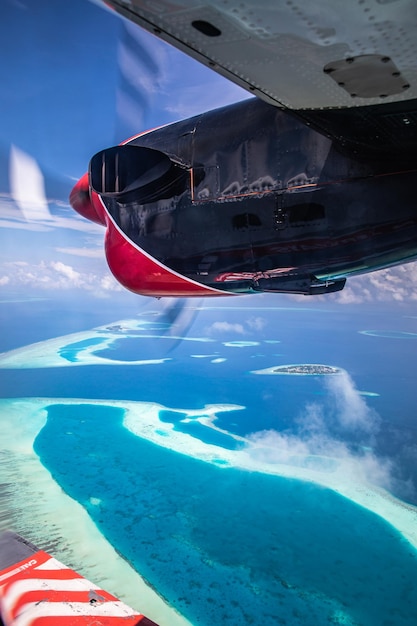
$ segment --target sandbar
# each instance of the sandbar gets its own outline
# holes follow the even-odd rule
[[[125,339],[146,339],[177,340],[202,343],[215,341],[209,338],[201,337],[184,337],[161,333],[161,331],[150,332],[149,328],[150,322],[142,319],[127,319],[89,330],[70,334],[35,343],[0,354],[0,368],[7,369],[16,369],[66,367],[93,365],[124,365],[135,366],[161,364],[172,359],[168,357],[156,359],[141,359],[128,361],[106,358],[99,355],[100,351],[112,348],[116,342]],[[73,357],[68,359],[68,352],[73,353]]]

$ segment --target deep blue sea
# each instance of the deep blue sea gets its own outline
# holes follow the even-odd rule
[[[371,446],[377,456],[393,463],[393,487],[396,494],[416,503],[417,468],[415,452],[417,448],[415,368],[417,364],[417,341],[411,333],[417,332],[417,320],[403,312],[336,309],[279,310],[225,309],[213,307],[198,314],[188,331],[188,337],[207,337],[208,342],[178,341],[167,336],[121,339],[110,349],[96,353],[111,359],[127,361],[125,365],[89,366],[1,371],[0,392],[3,397],[51,397],[47,423],[35,440],[34,449],[60,486],[84,506],[102,533],[157,591],[197,626],[218,622],[232,625],[256,623],[319,626],[331,623],[355,626],[414,626],[417,622],[417,552],[385,521],[332,491],[313,484],[231,468],[221,468],[156,445],[129,433],[122,425],[123,409],[85,403],[64,406],[53,398],[119,399],[161,403],[160,420],[193,437],[231,450],[238,446],[234,437],[268,429],[300,435],[311,407],[318,407],[330,433],[353,450]],[[56,304],[35,302],[29,308],[24,304],[2,304],[3,350],[135,316],[139,310],[119,311],[103,307],[84,317],[82,310],[72,314]],[[370,432],[342,429],[335,419],[335,399],[321,376],[260,376],[251,372],[288,363],[324,363],[345,369],[358,390],[376,395],[361,396],[376,427]],[[177,409],[200,409],[206,404],[238,404],[245,409],[219,413],[216,425],[226,432],[220,433],[199,423],[182,421]],[[74,341],[61,354],[72,364],[86,343]],[[170,358],[159,364],[134,366],[131,360]],[[383,336],[395,331],[399,336]]]

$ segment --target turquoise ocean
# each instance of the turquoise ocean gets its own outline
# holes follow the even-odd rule
[[[221,622],[231,626],[245,624],[323,626],[331,623],[352,626],[414,626],[417,622],[417,552],[401,534],[380,517],[331,490],[313,483],[205,462],[192,456],[192,450],[179,453],[137,436],[123,426],[124,409],[91,402],[91,398],[159,403],[161,430],[167,423],[182,435],[229,450],[239,450],[246,434],[271,429],[297,432],[297,415],[313,403],[319,403],[331,424],[331,398],[322,376],[284,377],[253,375],[254,370],[285,363],[322,362],[352,371],[357,385],[371,393],[365,401],[378,416],[379,434],[372,442],[381,455],[387,455],[389,433],[398,432],[397,443],[393,445],[392,458],[397,460],[400,435],[413,428],[404,411],[389,422],[389,407],[394,405],[395,390],[387,389],[380,366],[378,346],[385,338],[360,334],[357,319],[344,327],[346,351],[330,352],[329,344],[306,345],[306,333],[295,333],[294,312],[286,314],[289,333],[277,332],[252,337],[252,342],[230,345],[226,338],[212,337],[206,343],[178,342],[141,336],[115,342],[106,357],[125,361],[124,365],[2,370],[2,397],[51,397],[47,408],[48,420],[33,442],[35,453],[64,491],[84,507],[102,534],[166,601],[197,626]],[[221,432],[187,417],[186,411],[224,402],[240,405],[243,409],[219,413],[216,422]],[[74,340],[61,354],[72,364],[87,344]],[[356,357],[371,341],[375,347],[374,370]],[[135,358],[168,358],[160,363],[138,367],[128,363]],[[409,469],[406,463],[396,471],[398,493]],[[353,434],[347,443],[354,449],[371,441]],[[80,398],[72,404],[63,404],[53,398]],[[391,357],[395,360],[399,347],[391,343]],[[339,324],[334,323],[334,335],[342,336]],[[208,327],[210,311],[201,324]],[[405,388],[410,384],[408,378],[399,383]]]

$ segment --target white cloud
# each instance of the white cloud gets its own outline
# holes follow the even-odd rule
[[[358,276],[353,276],[347,279],[346,285],[342,291],[331,294],[316,296],[312,298],[307,297],[308,302],[318,302],[322,301],[333,302],[340,304],[358,304],[378,302],[387,302],[408,303],[417,301],[417,261],[408,263]],[[290,295],[289,298],[298,302],[306,302],[306,295]]]
[[[330,395],[330,400],[331,404],[334,408],[334,418],[339,426],[343,428],[346,432],[360,430],[364,432],[370,433],[379,427],[379,418],[375,412],[369,408],[364,399],[358,392],[352,380],[347,372],[343,371],[338,375],[327,377],[325,385]]]
[[[417,301],[417,261],[405,264],[359,276],[348,278],[345,288],[340,292],[326,296],[320,297],[335,301],[341,304],[357,304],[375,302],[400,302],[404,303]]]
[[[57,247],[54,251],[61,253],[80,257],[95,258],[101,259],[104,255],[103,248],[77,248],[73,247],[61,248]]]
[[[220,321],[214,323],[208,328],[206,330],[206,334],[220,333],[225,332],[230,333],[234,333],[244,335],[246,331],[245,330],[242,324],[238,323],[230,323],[226,321]]]
[[[100,287],[105,291],[120,291],[123,289],[110,273],[106,275],[101,277],[100,280]]]
[[[67,279],[69,283],[76,287],[80,286],[82,283],[81,278],[81,274],[73,269],[72,267],[65,264],[61,262],[51,262],[50,265],[58,274],[63,275]]]
[[[257,333],[267,326],[267,319],[260,317],[252,317],[241,323],[233,323],[226,321],[218,321],[213,323],[212,325],[205,329],[205,333],[209,335],[220,333],[231,333],[239,335],[244,335]]]
[[[393,268],[389,270],[384,270],[370,274],[367,278],[375,293],[378,300],[383,300],[388,299],[402,302],[406,300],[417,300],[417,263],[412,263]]]
[[[375,484],[389,489],[392,485],[392,464],[387,459],[379,459],[372,451],[371,447],[380,424],[379,416],[369,407],[360,395],[349,375],[345,372],[340,375],[328,376],[326,384],[329,394],[328,400],[322,404],[313,403],[306,406],[296,421],[297,432],[268,430],[254,433],[248,437],[251,445],[249,452],[258,460],[268,463],[294,463],[297,458],[313,456],[335,461],[344,478]],[[354,452],[346,441],[350,434],[356,441],[361,440]]]
[[[21,230],[25,230],[35,232],[47,232],[53,229],[49,227],[45,226],[38,223],[30,223],[23,221],[17,221],[5,220],[0,218],[0,228],[8,229]]]
[[[287,433],[282,433],[272,430],[265,430],[251,434],[248,438],[252,445],[251,455],[263,462],[270,463],[287,463],[295,456],[305,456],[311,454],[308,443],[294,435]]]
[[[86,291],[96,296],[102,296],[117,291],[122,291],[122,288],[110,273],[89,272],[79,271],[70,265],[65,264],[60,261],[53,261],[47,262],[43,261],[38,264],[31,265],[26,262],[7,262],[2,266],[7,273],[3,277],[4,283],[13,288],[20,288],[28,286],[32,289],[53,290],[65,290],[78,289]]]
[[[267,324],[267,320],[265,318],[259,317],[253,317],[245,321],[246,324],[251,330],[256,331],[260,331],[264,329]]]
[[[103,227],[88,220],[79,215],[72,209],[68,203],[49,199],[48,202],[65,209],[68,215],[57,215],[50,213],[48,219],[40,217],[35,220],[28,220],[24,213],[20,210],[9,196],[5,194],[0,194],[0,228],[25,230],[45,232],[57,229],[66,229],[78,231],[91,234],[99,234],[102,238],[104,231]]]
[[[0,279],[0,286],[2,286],[6,285],[10,282],[10,278],[7,276],[2,276]]]

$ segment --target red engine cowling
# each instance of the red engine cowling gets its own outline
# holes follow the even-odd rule
[[[105,211],[96,193],[90,191],[89,179],[89,175],[87,172],[76,184],[71,191],[69,199],[72,207],[82,216],[89,220],[104,226],[107,224]]]
[[[116,195],[106,178],[94,173],[90,163],[90,172],[84,175],[74,187],[70,195],[70,202],[73,208],[84,217],[107,228],[105,239],[105,252],[108,264],[114,276],[124,287],[133,292],[142,295],[158,297],[168,296],[181,297],[193,297],[229,295],[224,291],[208,287],[184,276],[167,267],[143,250],[126,236],[109,214],[101,198],[101,192],[109,196]],[[177,185],[176,173],[171,171],[169,159],[164,155],[165,159],[161,159],[157,165],[165,178]],[[149,200],[153,193],[149,173],[145,172],[142,178],[142,191]],[[129,147],[124,146],[99,153],[91,161],[103,159],[103,154],[113,151],[126,151]],[[104,178],[107,185],[97,191],[97,185],[101,185]],[[163,154],[156,151],[148,150],[157,154]],[[114,162],[114,156],[111,152],[111,157]]]

